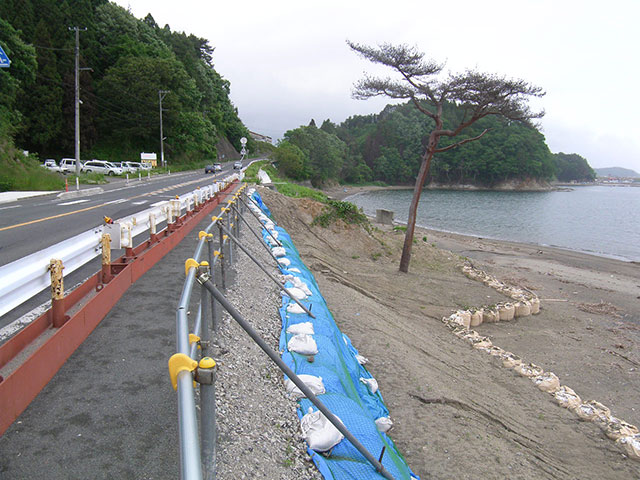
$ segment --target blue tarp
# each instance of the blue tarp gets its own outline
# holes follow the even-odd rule
[[[283,296],[280,311],[283,326],[280,339],[280,349],[283,361],[297,374],[306,374],[322,377],[326,392],[318,397],[345,425],[376,459],[385,447],[382,463],[395,479],[417,479],[386,433],[379,432],[374,420],[390,416],[379,390],[374,395],[359,378],[372,378],[371,374],[355,359],[358,353],[347,336],[339,330],[321,294],[313,276],[302,261],[290,237],[283,228],[275,226],[279,240],[286,251],[286,257],[291,263],[286,267],[280,266],[281,273],[294,275],[307,285],[312,294],[301,302],[317,317],[312,319],[307,313],[295,314],[287,313],[287,307],[291,301],[287,295]],[[329,480],[355,479],[362,480],[383,478],[347,439],[343,439],[327,456],[308,449],[309,453],[323,476]],[[313,337],[319,347],[313,362],[309,362],[306,356],[288,351],[287,345],[292,335],[285,332],[290,325],[305,322],[312,322],[314,329]],[[300,419],[311,408],[317,410],[308,399],[302,398],[299,402],[298,415]],[[252,196],[267,217],[272,214],[255,191]],[[263,228],[263,239],[268,243],[272,241],[267,231]],[[288,282],[287,287],[294,286]]]

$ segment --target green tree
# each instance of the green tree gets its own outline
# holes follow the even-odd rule
[[[502,116],[513,121],[527,122],[544,114],[531,112],[527,105],[527,99],[532,96],[543,96],[542,90],[521,80],[512,80],[470,70],[461,74],[451,74],[445,79],[439,79],[444,66],[432,60],[424,60],[424,54],[405,45],[398,46],[383,44],[377,48],[348,42],[349,47],[369,61],[389,67],[399,75],[399,80],[367,76],[355,85],[354,98],[363,99],[383,95],[398,99],[409,99],[420,112],[433,120],[434,126],[429,135],[429,140],[422,156],[420,167],[409,212],[408,224],[399,269],[403,272],[408,272],[411,255],[418,203],[434,155],[481,138],[487,130],[472,138],[466,138],[442,147],[439,144],[442,137],[453,138],[482,118],[489,116]],[[448,101],[461,107],[459,118],[450,125],[445,125],[443,118],[443,108]]]

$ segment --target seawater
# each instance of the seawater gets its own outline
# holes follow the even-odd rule
[[[416,225],[436,230],[490,238],[558,247],[630,261],[640,261],[640,187],[577,186],[568,191],[526,192],[426,190],[421,194]],[[376,209],[394,210],[396,221],[407,222],[410,202],[413,194],[413,190],[382,190],[358,193],[345,199],[361,207],[367,215],[375,215]]]

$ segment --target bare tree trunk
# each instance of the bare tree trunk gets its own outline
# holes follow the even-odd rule
[[[414,235],[417,212],[420,196],[430,168],[430,164],[437,146],[438,138],[430,138],[428,147],[423,157],[420,169],[417,177],[412,200],[410,206],[407,227],[402,254],[401,256],[399,270],[404,273],[408,272]]]

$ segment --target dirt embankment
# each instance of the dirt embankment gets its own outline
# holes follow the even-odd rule
[[[595,399],[610,407],[615,416],[638,426],[640,417],[637,406],[640,331],[637,305],[640,292],[640,275],[637,265],[564,251],[425,231],[417,232],[409,274],[400,274],[397,267],[404,235],[378,225],[370,235],[362,228],[339,223],[328,228],[312,227],[311,221],[324,207],[308,199],[291,199],[265,189],[259,190],[278,223],[289,231],[304,261],[311,269],[339,326],[370,361],[368,367],[379,383],[395,424],[391,435],[414,471],[423,478],[581,478],[640,478],[640,462],[634,462],[594,423],[580,421],[573,412],[555,405],[552,396],[537,389],[529,379],[520,376],[453,335],[440,320],[456,309],[495,304],[508,299],[496,290],[464,276],[460,269],[463,257],[501,280],[530,289],[541,299],[542,313],[512,321],[480,325],[476,331],[491,338],[493,343],[559,375],[560,383],[572,387],[584,400]]]

